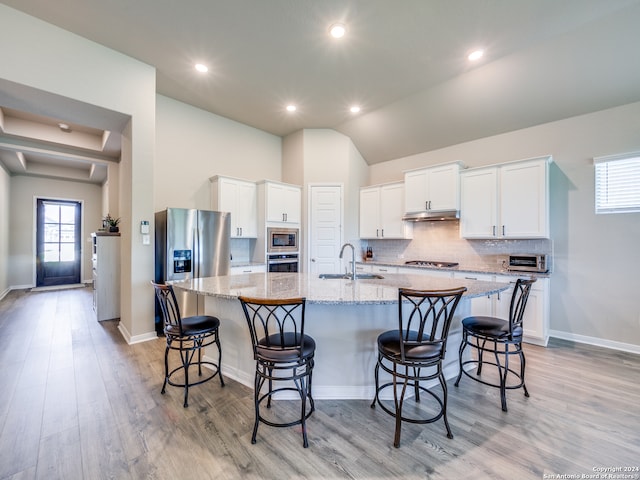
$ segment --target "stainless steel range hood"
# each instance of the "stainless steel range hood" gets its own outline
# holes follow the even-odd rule
[[[428,221],[441,221],[458,220],[460,212],[457,210],[451,210],[447,211],[429,211],[411,212],[405,213],[402,219],[404,221],[423,222]]]

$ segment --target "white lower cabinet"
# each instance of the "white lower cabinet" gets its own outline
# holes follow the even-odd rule
[[[524,334],[523,338],[525,342],[543,346],[547,346],[549,334],[549,278],[539,278],[532,286],[525,310],[523,325]],[[471,314],[481,316],[494,316],[499,318],[508,319],[513,286],[517,280],[518,276],[509,276],[456,272],[453,278],[466,278],[475,280],[494,281],[500,283],[508,283],[513,284],[509,289],[488,297],[478,297],[471,300]]]
[[[445,278],[452,278],[453,272],[445,270],[439,270],[423,268],[398,267],[398,273],[407,274],[419,275],[440,277]]]
[[[548,344],[549,317],[549,278],[539,278],[532,286],[525,310],[523,322],[524,342],[545,346]],[[511,296],[513,292],[513,286],[507,290],[500,293],[499,297],[496,301],[495,306],[496,316],[503,318],[508,318],[509,314]],[[507,281],[514,285],[518,277],[507,277],[497,276],[496,281],[498,282]]]
[[[470,308],[471,314],[477,316],[491,316],[495,313],[493,308],[494,300],[493,296],[486,296],[471,298],[470,303],[471,307]],[[494,281],[494,275],[488,274],[480,274],[460,272],[454,272],[453,278],[482,281]]]
[[[93,294],[93,308],[98,321],[120,318],[120,234],[111,234],[99,232],[92,234]]]
[[[251,273],[262,273],[266,272],[266,265],[248,265],[246,266],[234,266],[230,267],[229,275],[237,275]]]
[[[381,274],[393,274],[398,273],[398,268],[396,267],[387,266],[375,265],[371,265],[371,271],[372,273]]]

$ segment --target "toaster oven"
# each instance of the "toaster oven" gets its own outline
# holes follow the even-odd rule
[[[517,255],[509,255],[506,261],[507,265],[506,266],[509,271],[521,272],[548,273],[548,258],[546,254],[519,254]]]

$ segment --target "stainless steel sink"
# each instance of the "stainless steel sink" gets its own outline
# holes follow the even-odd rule
[[[325,279],[345,279],[349,280],[353,278],[348,274],[330,274],[320,274],[318,278]],[[376,274],[360,273],[362,274],[356,274],[356,279],[383,279],[384,277],[380,275]]]
[[[321,279],[351,279],[351,276],[347,274],[332,274],[326,273],[328,274],[320,274],[319,277]]]
[[[381,275],[377,274],[372,274],[365,273],[361,274],[356,274],[356,279],[382,279],[385,278]]]

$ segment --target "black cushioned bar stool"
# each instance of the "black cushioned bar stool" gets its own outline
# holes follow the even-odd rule
[[[306,421],[315,409],[312,393],[312,375],[316,345],[314,339],[304,333],[305,323],[305,298],[279,299],[266,299],[239,297],[250,332],[256,368],[254,383],[254,398],[255,420],[251,443],[255,444],[259,422],[276,427],[288,427],[301,424],[304,448],[308,447]],[[271,408],[273,395],[285,391],[295,391],[301,400],[300,414],[294,421],[277,420],[262,414],[259,406],[266,400],[267,409]]]
[[[447,388],[441,365],[445,355],[449,329],[457,306],[466,288],[461,287],[456,289],[437,291],[425,291],[400,288],[398,294],[398,329],[387,331],[379,335],[377,340],[378,358],[375,370],[376,393],[371,408],[378,404],[387,413],[396,418],[395,426],[394,447],[400,447],[401,425],[402,421],[419,424],[432,423],[443,417],[448,437],[453,438],[447,419]],[[389,387],[393,390],[393,410],[380,399],[380,393]],[[419,406],[421,392],[427,393],[433,404],[431,408]],[[408,393],[407,386],[413,394],[413,403],[410,414],[403,410]],[[381,385],[379,383],[380,368],[392,376],[392,381]],[[427,382],[437,380],[441,388],[441,393],[429,386]]]
[[[459,362],[460,370],[454,386],[457,387],[463,374],[476,381],[500,389],[501,402],[503,411],[507,412],[506,390],[523,388],[525,397],[529,396],[525,383],[525,357],[522,349],[523,323],[523,317],[530,291],[535,279],[517,279],[510,302],[509,319],[503,319],[490,316],[473,316],[465,318],[462,322],[463,328],[463,336],[459,351]],[[496,383],[481,378],[482,368],[485,363],[496,367],[499,379]],[[520,368],[518,372],[511,367],[509,363],[511,355],[518,355]],[[472,359],[463,361],[463,353],[467,347],[472,348]],[[491,359],[484,359],[484,353],[490,354]],[[469,372],[476,366],[475,376]],[[473,351],[477,353],[473,359]],[[472,366],[468,370],[463,367]]]
[[[165,377],[161,393],[165,393],[167,384],[184,388],[184,407],[188,407],[188,399],[189,387],[201,384],[218,375],[221,383],[224,388],[224,382],[221,372],[221,358],[222,354],[219,336],[219,330],[220,322],[218,318],[206,315],[181,318],[179,306],[172,285],[152,283],[154,287],[164,322],[164,331],[166,339],[166,346],[164,359],[165,367]],[[202,360],[202,349],[215,343],[218,351],[218,359],[217,363]],[[181,361],[179,366],[169,371],[169,353],[172,349],[179,352]],[[189,366],[198,366],[198,379],[194,381],[189,377]],[[211,371],[203,378],[202,365],[209,367]],[[185,379],[181,382],[177,377],[181,372]]]

